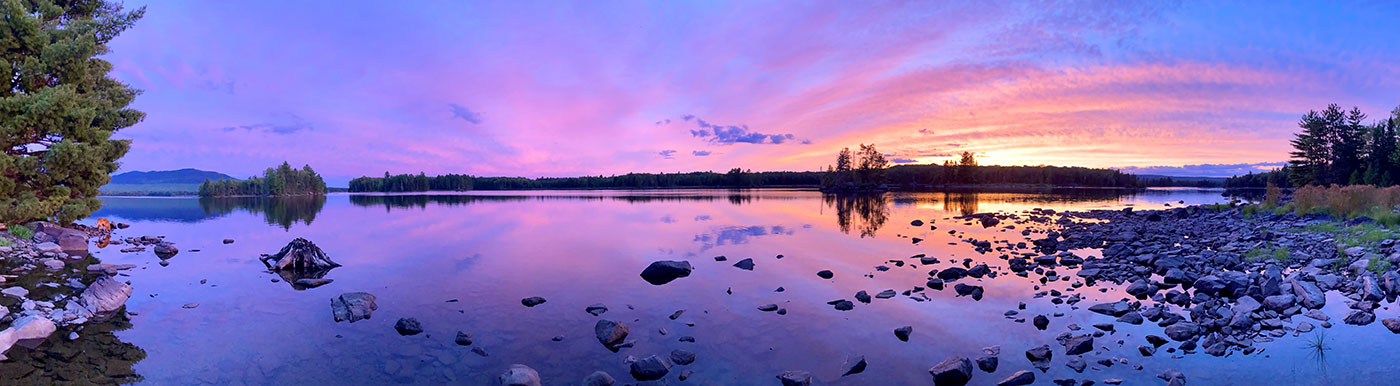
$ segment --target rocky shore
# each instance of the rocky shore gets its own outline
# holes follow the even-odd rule
[[[6,327],[0,330],[0,360],[6,359],[6,354],[14,345],[36,345],[54,335],[66,336],[68,340],[76,340],[87,323],[106,321],[124,312],[124,305],[132,293],[130,283],[116,278],[123,271],[136,266],[103,264],[88,253],[90,237],[110,237],[109,233],[82,226],[67,228],[44,222],[36,222],[24,225],[33,235],[27,239],[8,232],[0,233],[0,263],[0,288],[0,323]]]

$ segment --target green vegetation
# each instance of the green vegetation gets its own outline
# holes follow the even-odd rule
[[[112,139],[113,133],[142,121],[144,114],[128,107],[138,92],[108,75],[113,65],[97,57],[108,52],[107,44],[144,15],[144,8],[127,12],[118,4],[105,1],[8,0],[0,4],[5,16],[0,19],[0,60],[4,73],[0,78],[0,150],[0,216],[0,221],[12,223],[35,219],[50,219],[67,224],[99,209],[98,190],[118,167],[117,160],[128,151],[131,141]]]
[[[1285,265],[1289,260],[1292,252],[1286,247],[1276,247],[1269,243],[1264,243],[1263,245],[1254,247],[1245,254],[1246,259],[1252,262],[1267,258],[1278,262]]]
[[[858,153],[853,155],[848,148],[843,148],[838,154],[836,166],[828,166],[821,180],[822,190],[847,191],[872,191],[885,189],[887,161],[883,154],[876,149],[874,144],[866,145],[861,143]],[[970,153],[963,153],[963,165],[975,166],[975,161]]]
[[[100,192],[101,195],[134,196],[153,195],[197,195],[201,184],[197,183],[173,183],[151,184],[122,184],[110,183],[101,187]]]
[[[1289,177],[1294,186],[1341,184],[1362,184],[1378,186],[1393,186],[1400,182],[1400,153],[1397,149],[1397,128],[1400,124],[1400,106],[1393,110],[1391,115],[1370,125],[1363,124],[1367,116],[1355,107],[1349,111],[1344,111],[1335,103],[1320,111],[1310,111],[1299,120],[1301,130],[1291,142],[1295,150],[1291,154]]]
[[[251,177],[245,180],[230,180],[212,181],[206,180],[199,188],[199,195],[205,197],[244,196],[284,196],[307,195],[325,195],[326,187],[322,178],[308,165],[300,169],[294,169],[285,161],[280,167],[266,169],[262,177]]]
[[[451,174],[429,177],[421,173],[416,176],[407,174],[391,175],[386,171],[383,178],[367,177],[361,177],[350,180],[349,185],[349,192],[405,192],[430,191],[468,191],[473,190],[473,178],[468,175]]]
[[[32,239],[33,235],[33,231],[29,228],[25,226],[21,225],[8,225],[7,232],[13,236],[22,240],[28,240]]]
[[[1379,256],[1375,256],[1370,259],[1370,260],[1366,269],[1378,275],[1384,275],[1391,267],[1391,262],[1384,257]]]
[[[4,237],[0,237],[0,246],[10,246],[11,242],[8,238]]]

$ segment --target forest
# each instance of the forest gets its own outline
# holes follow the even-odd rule
[[[203,197],[248,196],[285,196],[308,195],[324,195],[326,191],[326,186],[322,178],[308,164],[300,169],[294,169],[285,161],[280,167],[266,169],[261,177],[252,177],[242,180],[224,180],[212,181],[207,179],[199,186],[199,195]]]

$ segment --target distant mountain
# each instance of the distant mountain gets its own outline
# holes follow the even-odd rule
[[[118,174],[112,177],[110,184],[126,185],[143,184],[199,184],[207,180],[225,180],[234,178],[223,173],[187,168],[176,170],[143,172],[135,171]]]

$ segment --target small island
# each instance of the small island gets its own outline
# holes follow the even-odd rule
[[[324,195],[327,189],[324,180],[309,165],[305,165],[300,169],[293,169],[289,163],[285,162],[276,168],[269,168],[265,170],[262,177],[252,177],[242,180],[224,180],[212,181],[207,179],[199,186],[199,196],[204,197],[261,196],[287,196]]]

